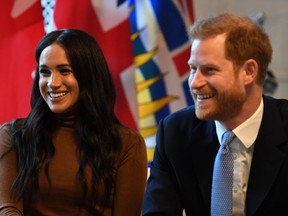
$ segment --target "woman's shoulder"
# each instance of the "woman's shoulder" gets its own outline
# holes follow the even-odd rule
[[[144,139],[142,135],[137,130],[123,126],[120,126],[118,129],[122,145],[123,151],[130,149],[146,149],[146,147]]]
[[[123,126],[119,126],[118,129],[119,134],[122,141],[127,140],[141,140],[139,141],[143,140],[144,142],[144,140],[142,136],[137,130]]]
[[[2,138],[2,136],[6,136],[11,134],[11,128],[12,122],[6,122],[1,125],[0,126],[0,138]]]
[[[147,161],[147,157],[146,146],[145,141],[142,135],[137,130],[125,127],[126,126],[120,126],[119,129],[118,129],[122,145],[122,149],[120,159],[121,163],[127,160],[127,158],[130,158],[133,163],[140,164],[144,165],[146,167],[148,162]]]
[[[11,139],[11,136],[14,130],[16,130],[23,124],[23,120],[25,119],[17,119],[10,121],[6,122],[1,125],[0,126],[0,141],[2,142],[3,140],[7,141],[7,139]]]
[[[7,122],[3,124],[0,127],[0,156],[5,152],[6,152],[9,147],[10,147],[11,143],[11,122]]]

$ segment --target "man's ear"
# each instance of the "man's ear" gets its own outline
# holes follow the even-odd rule
[[[249,59],[247,60],[246,60],[243,66],[243,68],[245,72],[245,76],[244,80],[245,84],[249,84],[254,81],[257,77],[258,73],[258,66],[257,62],[253,59]]]

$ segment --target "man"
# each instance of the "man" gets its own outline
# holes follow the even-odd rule
[[[195,105],[180,110],[160,121],[157,134],[155,152],[150,171],[143,207],[143,215],[169,215],[173,216],[182,215],[183,209],[187,216],[215,215],[212,210],[212,190],[217,187],[211,185],[215,174],[214,163],[224,132],[228,130],[233,132],[236,136],[228,146],[233,155],[233,187],[230,192],[232,205],[231,210],[224,210],[230,215],[283,215],[283,212],[287,212],[288,194],[288,101],[283,99],[275,99],[263,95],[263,86],[267,69],[272,57],[272,48],[268,37],[261,27],[248,18],[226,13],[196,21],[191,28],[189,34],[192,42],[190,58],[188,62],[190,69],[189,85]],[[223,204],[223,201],[216,199],[216,204]]]

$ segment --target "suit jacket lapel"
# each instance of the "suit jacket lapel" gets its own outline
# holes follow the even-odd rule
[[[262,121],[261,125],[255,144],[248,185],[247,195],[246,200],[246,211],[247,215],[253,215],[259,207],[267,195],[276,177],[282,163],[284,159],[285,155],[278,146],[284,143],[287,145],[287,136],[283,129],[281,118],[277,109],[270,103],[264,100],[264,112]]]
[[[193,164],[195,164],[195,169],[198,180],[203,198],[208,208],[210,208],[211,189],[214,161],[215,158],[220,145],[217,138],[216,132],[215,125],[214,121],[204,121],[202,125],[198,127],[195,131],[195,135],[196,133],[198,137],[195,142],[195,151],[196,153],[193,158]]]

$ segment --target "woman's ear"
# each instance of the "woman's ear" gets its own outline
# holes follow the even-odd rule
[[[254,81],[257,77],[258,73],[258,66],[257,62],[253,59],[249,59],[247,60],[246,60],[243,66],[243,68],[245,72],[245,76],[244,80],[245,84],[249,84]]]

